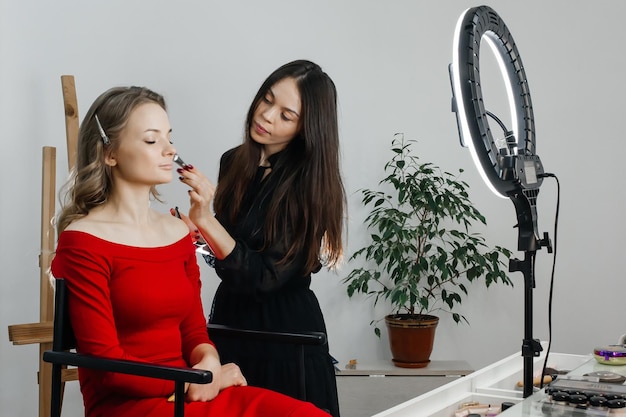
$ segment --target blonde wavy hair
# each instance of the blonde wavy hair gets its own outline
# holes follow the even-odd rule
[[[56,227],[59,235],[72,222],[87,215],[91,209],[106,202],[113,186],[110,166],[105,163],[105,157],[119,147],[119,135],[126,125],[131,113],[137,106],[147,103],[156,103],[166,111],[166,105],[163,96],[144,87],[114,87],[101,94],[92,104],[80,125],[78,137],[76,165],[70,174],[70,178],[62,188],[60,194],[62,208],[57,218]],[[151,195],[158,200],[160,195],[154,186],[151,190]],[[98,121],[102,128],[104,135],[100,131]]]

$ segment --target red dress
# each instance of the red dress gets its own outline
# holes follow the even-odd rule
[[[189,366],[190,353],[199,343],[213,343],[209,340],[200,295],[200,275],[193,244],[188,237],[167,246],[146,248],[128,246],[107,241],[84,232],[66,231],[60,234],[56,254],[51,267],[54,277],[65,278],[69,293],[70,316],[76,336],[78,350],[82,353],[111,358],[137,360],[172,366]],[[174,392],[174,383],[169,381],[84,369],[79,369],[79,377],[85,408],[85,415],[89,417],[173,416],[173,403],[166,400]],[[269,390],[249,386],[227,388],[210,402],[194,402],[186,404],[185,415],[189,417],[210,416],[264,417],[269,416],[329,416],[312,405]]]

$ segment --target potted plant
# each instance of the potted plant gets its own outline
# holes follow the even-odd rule
[[[435,314],[439,312],[450,313],[456,323],[469,321],[455,310],[468,292],[467,284],[482,279],[487,287],[494,283],[512,284],[505,271],[505,261],[512,253],[504,247],[488,248],[483,235],[471,231],[474,222],[486,224],[484,216],[472,205],[467,192],[468,184],[458,178],[462,168],[457,175],[445,172],[431,163],[423,163],[410,151],[414,140],[405,140],[403,134],[395,134],[391,148],[393,156],[385,165],[385,178],[379,183],[381,190],[362,189],[362,203],[371,209],[365,222],[370,234],[369,244],[358,250],[350,257],[350,262],[361,258],[365,266],[353,269],[344,280],[349,297],[361,293],[373,298],[375,306],[381,298],[392,304],[392,311],[385,319],[389,334],[394,365],[402,367],[425,367],[428,363],[434,341],[434,334],[439,318]],[[418,336],[417,340],[405,339],[415,332],[425,332],[425,336]],[[381,320],[374,320],[375,332],[380,338],[380,329],[375,325]]]

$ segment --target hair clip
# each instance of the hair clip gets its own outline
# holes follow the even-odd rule
[[[110,144],[110,140],[106,134],[101,124],[97,115],[96,113],[95,118],[95,120],[97,124],[100,134],[101,137],[104,144],[104,145],[108,145]]]

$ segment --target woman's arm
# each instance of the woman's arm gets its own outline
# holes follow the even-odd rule
[[[235,246],[235,241],[229,233],[213,215],[211,209],[215,191],[215,185],[205,176],[198,170],[191,166],[187,166],[187,168],[179,170],[181,181],[191,187],[189,191],[190,201],[189,219],[185,219],[183,215],[181,216],[191,228],[190,223],[195,226],[211,249],[217,259],[223,259],[231,253]]]
[[[211,383],[207,384],[189,384],[187,392],[187,399],[190,401],[209,401],[215,398],[220,391],[221,367],[219,357],[215,348],[209,344],[200,344],[194,348],[191,354],[191,364],[193,368],[207,370],[211,371],[213,375],[213,379]]]
[[[204,212],[203,204],[195,204],[192,202],[190,209],[189,216],[197,227],[200,233],[213,252],[218,261],[225,258],[234,250],[236,244],[235,240],[216,218],[209,212]],[[194,193],[190,193],[193,202]]]
[[[296,258],[285,264],[279,264],[287,250],[284,244],[277,244],[261,252],[249,248],[244,241],[233,239],[214,216],[213,219],[225,235],[224,240],[228,239],[233,246],[229,253],[224,256],[216,257],[215,268],[218,275],[228,286],[237,290],[248,293],[256,292],[267,293],[277,290],[293,278],[302,277],[302,266],[305,261],[301,258]],[[193,223],[190,218],[182,213],[178,215],[187,223],[192,235],[202,232],[203,236],[209,234],[205,227],[200,228]]]
[[[271,293],[279,290],[292,280],[304,278],[303,268],[304,260],[300,255],[286,263],[280,263],[287,251],[283,244],[276,244],[261,251],[249,248],[243,241],[237,240],[235,249],[225,259],[216,261],[215,266],[216,273],[229,288],[238,292],[262,294]]]

